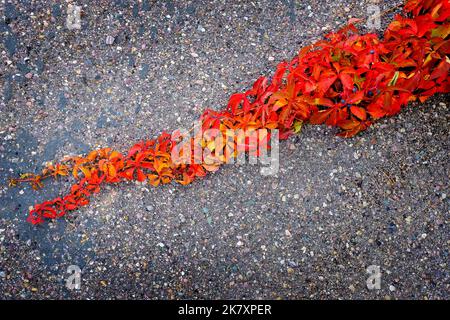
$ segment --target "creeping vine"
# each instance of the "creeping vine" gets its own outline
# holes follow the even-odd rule
[[[239,152],[232,147],[237,141],[227,139],[226,130],[246,130],[267,129],[266,140],[270,140],[270,130],[278,129],[280,139],[285,139],[300,129],[302,124],[323,124],[340,128],[339,136],[350,137],[365,130],[380,118],[394,115],[410,102],[418,100],[422,103],[435,93],[445,93],[450,91],[449,73],[450,65],[450,5],[448,0],[407,0],[404,5],[404,15],[397,15],[387,28],[382,39],[372,33],[359,35],[354,20],[337,32],[326,35],[324,39],[301,49],[292,60],[279,63],[271,78],[260,77],[249,90],[231,95],[227,107],[219,111],[208,109],[200,117],[201,129],[216,129],[225,135],[221,144],[213,143],[200,133],[190,138],[193,148],[196,143],[204,150],[211,151],[192,161],[178,163],[173,161],[171,154],[181,138],[181,133],[168,134],[164,132],[157,138],[136,143],[124,154],[109,148],[95,150],[84,156],[69,157],[57,164],[48,164],[40,174],[26,174],[10,181],[11,186],[28,181],[35,189],[42,187],[45,178],[72,175],[76,181],[67,195],[33,205],[27,220],[33,224],[40,224],[46,219],[55,219],[88,204],[92,195],[96,194],[107,184],[113,184],[128,180],[147,181],[154,186],[175,181],[185,185],[217,169],[231,158],[237,157]],[[178,156],[195,158],[195,153],[181,151]],[[210,154],[217,150],[225,151],[220,159]],[[247,144],[243,151],[251,151]]]

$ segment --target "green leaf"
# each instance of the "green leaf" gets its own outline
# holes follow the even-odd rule
[[[399,71],[396,71],[393,77],[388,84],[388,86],[394,86],[396,83],[398,79],[399,75]]]
[[[298,120],[297,119],[294,123],[293,128],[295,130],[293,130],[295,134],[296,134],[300,133],[302,128],[303,122],[304,121]]]

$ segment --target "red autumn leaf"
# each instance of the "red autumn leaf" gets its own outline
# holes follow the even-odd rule
[[[432,19],[431,13],[426,15],[420,16],[415,19],[418,28],[417,33],[418,36],[421,37],[433,29],[438,26],[434,23],[433,17]]]
[[[336,81],[337,77],[334,73],[329,73],[331,74],[328,74],[319,81],[317,85],[317,88],[320,94],[322,94],[326,93],[333,83]]]
[[[347,104],[358,104],[363,100],[364,96],[364,92],[363,91],[359,91],[354,94],[350,95],[350,96],[346,101]]]
[[[326,121],[329,116],[333,111],[333,109],[329,108],[331,109],[323,110],[319,111],[313,114],[309,120],[309,123],[314,124],[322,124]]]
[[[239,106],[244,99],[246,99],[245,94],[241,93],[236,93],[238,94],[233,94],[230,98],[228,103],[228,107],[231,111],[232,114],[236,114],[236,112]]]
[[[366,120],[367,116],[365,109],[360,107],[355,106],[351,106],[350,109],[352,114],[354,115],[361,120]]]
[[[340,79],[345,89],[346,88],[348,90],[353,90],[354,83],[353,80],[353,76],[352,78],[349,74],[343,73],[342,72],[339,76]]]
[[[438,79],[439,82],[449,77],[450,64],[450,60],[446,61],[448,60],[443,59],[433,71],[431,74],[430,79],[434,79],[432,80]]]

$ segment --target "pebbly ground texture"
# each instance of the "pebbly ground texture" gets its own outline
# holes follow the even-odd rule
[[[396,117],[381,121],[368,131],[348,140],[336,137],[334,131],[322,126],[306,126],[301,134],[280,145],[280,170],[276,178],[260,175],[260,166],[228,166],[190,186],[168,185],[154,189],[150,185],[126,184],[110,187],[74,216],[35,227],[25,222],[28,206],[67,191],[69,184],[65,181],[53,182],[37,193],[26,187],[10,189],[5,186],[8,177],[40,169],[43,162],[109,145],[124,152],[133,142],[181,127],[188,128],[205,108],[223,108],[232,93],[248,88],[260,75],[270,75],[278,61],[292,57],[298,49],[345,22],[350,17],[366,17],[369,1],[125,1],[76,1],[82,6],[81,30],[69,30],[65,25],[67,4],[58,5],[51,1],[6,1],[0,4],[1,63],[0,142],[0,299],[43,299],[127,298],[164,299],[246,298],[287,299],[311,298],[392,299],[450,299],[449,250],[449,128],[448,95],[438,95],[422,105],[413,104]],[[67,267],[77,265],[82,269],[80,290],[66,289]],[[372,265],[381,267],[381,288],[368,290],[366,268]],[[382,10],[399,3],[388,1],[380,4]],[[389,15],[382,19],[383,28],[390,19]]]

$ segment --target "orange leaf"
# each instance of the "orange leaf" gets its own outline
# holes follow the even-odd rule
[[[108,175],[110,178],[114,178],[116,175],[116,167],[115,169],[114,165],[110,164],[108,164]]]
[[[355,106],[351,106],[350,111],[351,109],[351,113],[361,120],[366,120],[367,116],[365,109],[360,107]]]
[[[329,110],[325,110],[319,111],[313,114],[309,120],[310,123],[313,124],[320,124],[324,123],[329,116],[333,110],[334,109],[327,109]]]
[[[149,182],[152,186],[156,186],[155,187],[159,185],[160,183],[159,175],[153,174],[149,174],[148,177]]]

